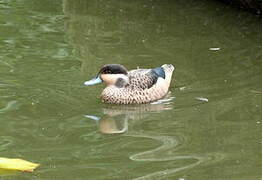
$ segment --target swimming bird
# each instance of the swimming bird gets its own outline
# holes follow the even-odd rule
[[[106,84],[106,88],[102,92],[101,97],[103,102],[107,103],[118,104],[137,104],[148,103],[163,98],[168,92],[172,76],[174,70],[174,66],[170,64],[165,64],[160,67],[158,67],[151,69],[137,69],[128,71],[123,65],[117,64],[107,64],[102,67],[99,72],[97,76],[91,80],[85,82],[84,84],[88,86],[93,85],[104,82]]]

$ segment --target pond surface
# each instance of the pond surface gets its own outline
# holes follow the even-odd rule
[[[5,180],[52,179],[134,179],[223,180],[228,179],[233,180],[262,179],[262,57],[262,31],[261,20],[255,16],[214,1],[155,1],[77,0],[44,0],[40,1],[18,0],[0,0],[0,157],[20,158],[42,164],[32,175],[27,173],[1,174],[0,178]],[[157,67],[166,63],[172,63],[176,68],[168,97],[162,101],[151,104],[126,106],[104,105],[99,98],[103,85],[84,87],[83,82],[93,77],[101,66],[109,63],[121,63],[129,69]]]

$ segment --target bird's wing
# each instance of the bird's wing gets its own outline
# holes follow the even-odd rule
[[[133,89],[148,89],[152,87],[157,82],[158,78],[164,78],[165,80],[165,72],[163,68],[161,67],[157,67],[159,68],[149,69],[140,69],[129,71],[128,75],[129,77],[129,86]]]

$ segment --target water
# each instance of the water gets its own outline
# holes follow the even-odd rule
[[[8,174],[2,173],[0,179],[14,179],[18,180],[39,179],[172,179],[198,180],[209,179],[215,180],[226,179],[262,179],[261,165],[262,129],[261,111],[262,101],[262,33],[261,20],[254,16],[215,1],[117,1],[53,0],[35,1],[22,0],[18,1],[0,0],[0,147],[1,157],[15,157],[42,164],[33,174],[23,173]],[[146,105],[116,106],[103,104],[99,98],[103,85],[84,87],[83,82],[93,77],[101,66],[108,63],[121,63],[129,69],[156,67],[165,63],[172,63],[176,68],[168,97],[162,101]]]

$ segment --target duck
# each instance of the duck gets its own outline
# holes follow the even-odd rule
[[[152,102],[160,99],[166,96],[169,91],[169,87],[171,82],[173,72],[175,68],[172,64],[165,64],[160,67],[149,69],[142,69],[138,68],[133,70],[128,71],[123,65],[119,64],[106,64],[101,68],[96,76],[92,79],[88,81],[84,82],[84,85],[89,86],[101,83],[105,83],[106,87],[101,94],[102,101],[105,103],[114,104],[143,104]]]

